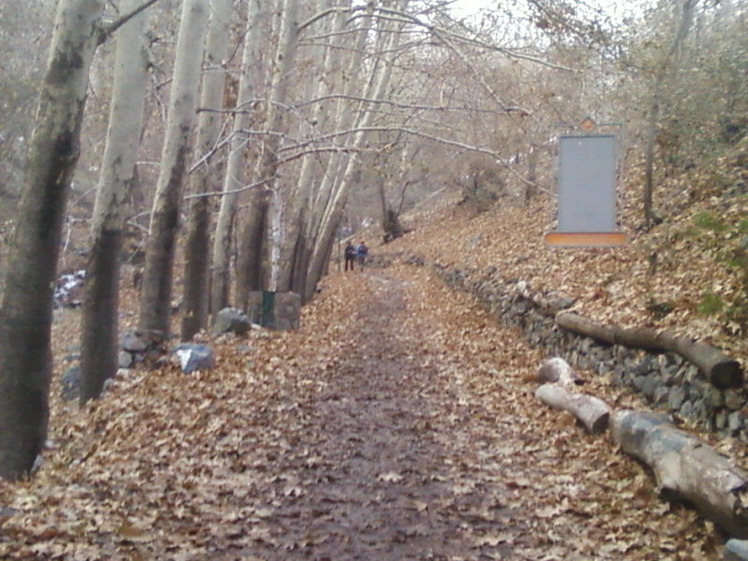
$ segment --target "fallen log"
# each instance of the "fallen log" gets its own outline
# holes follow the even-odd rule
[[[623,451],[641,461],[651,468],[656,478],[659,491],[664,498],[684,500],[694,506],[702,515],[711,520],[731,536],[738,538],[748,538],[748,479],[745,473],[698,438],[674,427],[664,416],[621,409],[613,414],[611,420],[611,430],[614,441],[620,445]]]
[[[709,344],[674,335],[668,332],[659,332],[652,328],[626,329],[599,324],[581,315],[571,312],[560,312],[555,318],[557,325],[567,330],[611,344],[616,344],[659,352],[671,351],[679,354],[698,367],[712,385],[720,389],[725,389],[742,386],[744,378],[743,370],[739,362],[725,355],[718,349]]]
[[[545,383],[559,383],[562,385],[571,385],[575,384],[580,385],[585,382],[572,367],[563,358],[555,357],[546,361],[539,369],[536,376],[537,381]]]
[[[549,383],[541,386],[535,391],[535,396],[546,404],[554,408],[564,410],[572,414],[585,428],[589,433],[596,434],[606,430],[611,412],[610,408],[605,402],[598,398],[587,394],[570,392],[567,388],[557,383]]]

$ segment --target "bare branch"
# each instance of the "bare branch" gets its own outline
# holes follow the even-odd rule
[[[131,12],[123,16],[106,26],[103,30],[102,36],[100,37],[99,42],[102,43],[105,41],[122,26],[142,12],[160,0],[146,0],[143,5],[142,5]]]

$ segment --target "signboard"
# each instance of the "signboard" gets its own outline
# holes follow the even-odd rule
[[[616,231],[616,140],[614,135],[587,135],[583,136],[560,136],[558,187],[558,222],[557,231],[546,235],[546,243],[553,246],[614,246],[626,243],[626,235]]]

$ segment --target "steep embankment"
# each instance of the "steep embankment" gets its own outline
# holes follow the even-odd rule
[[[602,323],[609,323],[624,327],[652,327],[666,329],[696,339],[712,342],[748,365],[748,194],[748,143],[715,163],[710,169],[698,169],[658,187],[661,222],[647,232],[642,227],[641,188],[638,183],[622,187],[620,223],[632,242],[620,248],[554,249],[544,246],[543,234],[553,230],[554,209],[549,198],[539,197],[525,207],[503,200],[481,213],[468,201],[458,205],[458,194],[441,200],[439,206],[410,216],[410,225],[415,231],[378,250],[384,252],[415,254],[427,261],[462,271],[474,279],[495,277],[526,282],[530,290],[553,293],[575,300],[573,310]]]

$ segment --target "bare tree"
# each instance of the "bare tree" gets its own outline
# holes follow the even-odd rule
[[[192,184],[194,194],[200,194],[215,190],[218,175],[217,162],[222,152],[215,149],[220,136],[223,119],[222,113],[216,110],[222,108],[226,80],[225,59],[228,54],[232,0],[212,0],[210,28],[206,48],[206,72],[203,82],[201,102],[203,110],[200,114],[197,128],[196,155],[200,162]],[[208,197],[194,197],[190,202],[185,249],[184,293],[181,332],[181,340],[190,340],[206,323],[208,299],[208,275],[210,232],[210,210]]]
[[[108,34],[133,16],[129,14],[108,27],[102,25],[103,0],[61,0],[58,7],[44,84],[40,94],[34,131],[30,146],[24,187],[18,212],[0,315],[0,476],[16,480],[30,470],[45,441],[48,417],[48,395],[52,361],[50,344],[53,290],[67,199],[79,152],[80,130],[86,102],[88,74],[95,51]],[[156,0],[147,0],[136,12],[152,4]]]
[[[229,152],[224,177],[223,189],[212,248],[210,312],[214,314],[229,304],[230,286],[230,254],[231,236],[239,193],[243,187],[245,157],[248,140],[243,131],[247,128],[250,121],[251,107],[250,100],[258,78],[253,73],[254,65],[261,27],[259,24],[260,4],[259,0],[250,0],[248,4],[247,23],[245,34],[239,89],[229,147]]]
[[[654,163],[655,144],[657,135],[661,109],[663,102],[663,87],[665,79],[677,64],[683,44],[688,34],[693,21],[694,10],[698,0],[684,0],[678,6],[677,28],[674,34],[670,47],[660,62],[655,72],[651,104],[649,110],[647,131],[645,173],[645,183],[643,193],[643,202],[644,218],[646,226],[651,226],[653,219]]]
[[[204,41],[209,12],[207,0],[185,0],[181,20],[167,126],[146,251],[146,263],[143,278],[139,322],[139,328],[157,339],[165,339],[170,332],[175,246],[180,220],[180,202],[192,141],[204,49]]]
[[[81,374],[81,403],[99,397],[106,379],[115,375],[118,364],[118,328],[120,261],[125,217],[125,201],[134,178],[136,159],[143,118],[148,60],[145,43],[146,13],[141,13],[119,31],[117,38],[113,97],[111,103],[107,142],[102,164],[92,226],[92,245],[87,266],[82,323]],[[124,0],[120,8],[128,12],[136,8],[142,0]]]
[[[279,27],[279,42],[273,65],[267,103],[265,125],[267,136],[263,144],[262,155],[257,167],[258,187],[252,191],[249,214],[241,240],[237,280],[238,301],[243,305],[250,291],[265,288],[270,288],[272,271],[269,265],[274,247],[279,241],[271,237],[278,201],[274,196],[275,178],[278,168],[278,154],[285,126],[285,110],[291,75],[296,52],[298,32],[298,0],[284,0],[281,21]]]

